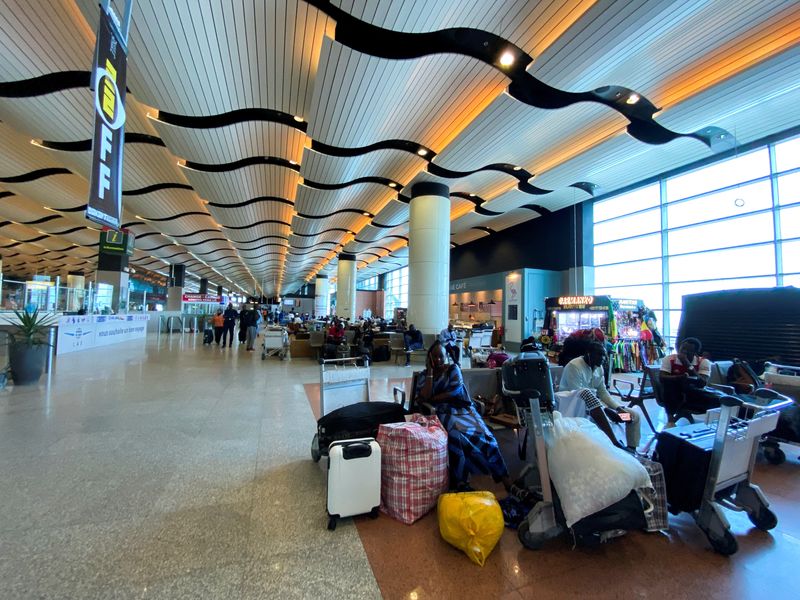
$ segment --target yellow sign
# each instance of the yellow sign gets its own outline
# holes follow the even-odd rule
[[[569,296],[565,297],[558,297],[558,303],[560,306],[571,305],[588,305],[593,304],[594,300],[594,296]]]

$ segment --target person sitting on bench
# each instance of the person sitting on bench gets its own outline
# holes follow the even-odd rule
[[[612,430],[607,417],[603,409],[604,405],[617,414],[625,413],[630,417],[619,417],[629,419],[626,423],[626,441],[628,450],[634,450],[639,445],[641,434],[638,413],[625,408],[608,393],[605,383],[603,364],[606,355],[604,345],[597,341],[593,341],[589,345],[585,354],[571,360],[564,368],[561,378],[559,388],[559,392],[579,390],[580,398],[585,402],[587,412],[595,423],[609,438],[617,447],[623,447],[617,439]]]
[[[710,362],[701,356],[702,344],[697,338],[690,337],[681,341],[678,347],[678,352],[665,357],[662,361],[659,377],[662,388],[662,396],[668,420],[667,427],[674,427],[678,413],[682,411],[687,404],[702,411],[719,406],[719,395],[704,389],[710,376],[711,368]]]
[[[406,353],[406,366],[410,365],[410,353],[415,350],[420,350],[425,348],[421,331],[415,328],[414,324],[410,324],[408,331],[403,334]]]
[[[460,364],[460,350],[458,338],[454,330],[452,320],[446,328],[441,331],[438,338],[444,349],[454,364]]]
[[[428,351],[426,359],[426,369],[417,380],[415,401],[431,404],[435,414],[448,432],[449,471],[451,488],[460,491],[470,491],[469,478],[472,473],[490,474],[496,482],[502,482],[507,492],[522,500],[530,500],[530,492],[512,484],[507,467],[495,437],[476,411],[465,387],[460,368],[457,363],[447,365],[445,350],[440,342],[436,340]]]

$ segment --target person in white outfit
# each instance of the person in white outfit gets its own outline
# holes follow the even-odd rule
[[[638,413],[625,408],[609,394],[604,381],[603,361],[605,357],[605,350],[601,343],[593,342],[585,354],[570,361],[564,368],[560,382],[559,391],[570,391],[579,390],[580,397],[585,402],[587,412],[598,426],[611,440],[616,446],[621,446],[613,432],[603,408],[607,407],[617,415],[631,415],[628,417],[620,416],[620,420],[629,419],[626,423],[626,437],[628,450],[634,450],[639,444],[641,435],[640,428],[640,421]],[[612,418],[616,419],[612,412]]]

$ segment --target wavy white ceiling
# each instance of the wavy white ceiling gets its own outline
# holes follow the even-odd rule
[[[124,222],[138,237],[132,264],[163,271],[169,262],[184,263],[194,277],[267,294],[291,292],[319,271],[334,274],[338,251],[357,252],[360,279],[407,264],[408,187],[418,181],[440,181],[451,187],[453,243],[463,244],[592,197],[573,183],[589,181],[605,193],[712,154],[702,141],[683,137],[662,145],[649,145],[625,132],[629,121],[619,110],[591,101],[553,110],[532,107],[509,93],[513,76],[479,57],[480,40],[516,48],[533,58],[526,73],[551,86],[574,93],[617,84],[632,89],[658,106],[654,122],[684,134],[712,124],[724,128],[743,143],[800,125],[800,4],[792,0],[538,0],[227,0],[136,0],[130,37],[124,186]],[[9,274],[91,272],[96,265],[97,231],[84,217],[93,115],[88,80],[99,13],[96,0],[0,0],[0,251]],[[337,39],[337,19],[372,40],[371,26],[408,35],[467,27],[449,38],[479,44],[474,55],[426,50],[426,40],[407,36],[374,47]],[[553,193],[533,194],[517,188],[516,171],[484,170],[450,179],[427,172],[431,164],[464,174],[499,162],[534,175],[533,185]],[[39,77],[56,83],[37,91],[30,80]],[[387,58],[417,48],[416,58]],[[71,71],[72,84],[59,85]]]

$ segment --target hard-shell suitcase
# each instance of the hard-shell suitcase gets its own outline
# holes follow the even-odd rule
[[[329,448],[327,506],[327,511],[329,516],[328,529],[333,531],[339,518],[369,513],[373,518],[377,517],[381,499],[381,448],[373,438],[360,438],[333,442]]]
[[[211,329],[205,329],[204,332],[203,343],[204,345],[208,345],[212,344],[214,337],[214,331]]]
[[[404,422],[406,412],[401,404],[390,402],[361,402],[342,407],[332,411],[318,420],[317,434],[313,437],[311,454],[314,461],[319,461],[322,456],[327,454],[329,446],[333,441],[361,438],[372,438],[376,437],[381,424]]]
[[[669,511],[675,514],[682,511],[691,512],[700,508],[708,474],[716,430],[703,423],[696,423],[665,430],[659,433],[655,453],[656,458],[663,466]]]

